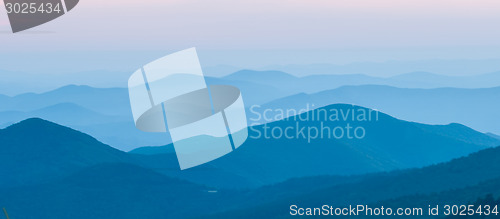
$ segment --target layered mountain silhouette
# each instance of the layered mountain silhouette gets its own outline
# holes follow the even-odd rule
[[[410,73],[389,78],[379,78],[359,74],[337,75],[313,75],[302,77],[293,76],[284,72],[274,71],[259,71],[243,70],[220,78],[206,77],[207,84],[227,84],[239,87],[242,93],[248,113],[250,106],[263,105],[269,108],[305,107],[307,103],[315,104],[315,108],[335,103],[351,103],[381,110],[398,118],[432,124],[444,124],[459,122],[480,131],[499,134],[500,130],[495,126],[498,116],[496,112],[498,95],[498,88],[478,89],[481,87],[497,86],[499,74],[495,73],[466,77],[452,77],[423,72]],[[135,128],[130,110],[127,88],[97,88],[86,86],[69,85],[55,90],[39,94],[31,93],[12,96],[0,95],[0,127],[5,127],[31,117],[38,117],[56,122],[90,134],[106,144],[128,151],[140,146],[157,146],[169,143],[168,135],[143,133]],[[449,88],[423,89],[443,86],[465,87],[477,89]],[[397,87],[414,87],[419,89],[395,88]],[[369,84],[385,85],[383,86],[374,86]]]
[[[466,155],[473,152],[500,144],[497,139],[458,124],[452,124],[445,126],[434,126],[415,123],[399,120],[380,112],[376,121],[358,121],[350,116],[344,121],[330,121],[322,119],[303,121],[300,116],[310,119],[320,111],[324,110],[330,112],[335,111],[347,113],[356,112],[374,112],[369,109],[353,105],[335,104],[283,120],[256,126],[250,128],[248,141],[237,150],[219,159],[201,166],[200,168],[213,168],[238,175],[250,180],[259,182],[260,185],[280,182],[289,178],[320,175],[349,175],[425,166],[430,165]],[[367,135],[361,139],[349,139],[347,135],[342,138],[328,137],[325,131],[323,138],[309,140],[301,135],[295,135],[297,130],[302,129],[307,130],[310,126],[319,128],[323,126],[333,127],[346,127],[348,123],[353,128],[363,127]],[[155,156],[172,156],[172,144],[161,147],[152,147],[137,149],[131,153],[152,154],[161,153]],[[270,130],[277,129],[285,130],[289,127],[293,128],[291,139],[286,137],[272,138]],[[266,129],[269,137],[265,137]]]
[[[375,77],[362,74],[320,74],[297,77],[281,71],[264,71],[242,70],[221,78],[232,81],[243,81],[272,86],[288,92],[304,92],[309,93],[338,88],[344,86],[367,85],[383,85],[404,88],[440,88],[444,87],[465,88],[483,88],[496,87],[500,86],[500,72],[495,72],[471,76],[449,76],[436,74],[428,72],[412,72],[389,77]]]
[[[244,96],[244,101],[246,105],[250,105],[261,104],[280,98],[285,97],[291,94],[295,94],[295,91],[284,89],[278,86],[266,83],[257,83],[251,80],[232,80],[230,76],[226,77],[218,78],[209,77],[205,77],[206,83],[209,85],[232,85],[239,88],[241,92]],[[288,75],[284,75],[288,77],[293,77]]]
[[[12,97],[4,96],[0,96],[0,127],[5,127],[29,118],[37,117],[55,122],[90,134],[101,141],[123,150],[130,150],[139,145],[162,145],[168,143],[169,136],[163,133],[145,133],[136,129],[133,119],[131,115],[128,93],[127,89],[123,88],[97,88],[86,86],[69,85],[49,92],[39,94],[29,93]]]
[[[485,74],[499,70],[498,66],[499,60],[497,59],[490,59],[488,60],[421,60],[403,61],[371,62],[359,62],[342,65],[328,64],[327,63],[309,64],[301,65],[303,64],[279,65],[269,66],[259,70],[268,70],[270,69],[284,71],[299,76],[306,76],[316,74],[362,74],[382,76],[387,77],[402,74],[406,72],[418,71],[423,72],[433,72],[444,75],[464,75]]]
[[[180,171],[171,145],[157,148],[145,148],[151,151],[143,154],[125,153],[110,147],[83,133],[40,119],[30,119],[1,130],[3,163],[14,168],[8,170],[8,180],[2,182],[9,185],[28,184],[27,179],[48,180],[55,178],[77,169],[104,162],[127,162],[154,169],[166,175],[173,176],[209,186],[243,188],[279,182],[295,177],[322,175],[348,175],[424,166],[445,161],[496,145],[500,140],[456,124],[445,126],[432,126],[408,122],[393,118],[380,112],[377,120],[367,122],[350,120],[334,122],[330,121],[300,121],[298,117],[250,128],[250,137],[242,147],[226,156],[191,170]],[[367,135],[362,139],[355,139],[327,137],[309,140],[300,136],[296,139],[256,137],[258,133],[264,134],[264,129],[285,128],[298,126],[305,129],[309,127],[320,127],[322,122],[324,126],[335,127],[344,127],[348,124],[353,127],[363,127]],[[330,105],[322,109],[350,112],[369,109],[351,105]],[[226,179],[220,180],[204,177],[211,174],[217,174]],[[34,178],[30,175],[30,171],[38,175]],[[309,116],[318,110],[303,114]]]
[[[327,203],[342,205],[353,203],[396,205],[408,203],[424,203],[429,196],[435,193],[441,198],[428,199],[437,202],[449,200],[472,201],[489,193],[499,194],[496,178],[500,178],[500,168],[497,164],[500,158],[500,148],[489,148],[500,143],[493,138],[457,124],[446,126],[432,126],[402,121],[380,113],[379,120],[366,124],[366,139],[361,141],[339,140],[323,140],[309,144],[303,140],[297,140],[297,144],[285,139],[251,139],[237,150],[222,158],[189,171],[178,171],[174,153],[140,155],[121,152],[103,144],[83,133],[40,119],[30,119],[14,125],[0,131],[0,160],[2,165],[1,174],[0,201],[13,218],[49,217],[54,218],[107,218],[111,217],[128,218],[145,217],[149,218],[222,217],[236,217],[247,218],[261,216],[271,217],[288,215],[289,203],[311,206]],[[245,183],[245,178],[251,178],[265,187],[234,190],[206,184],[221,185],[220,181],[228,181],[232,183]],[[324,109],[365,109],[360,107],[349,105],[331,105]],[[344,176],[331,176],[336,173],[353,172],[374,172],[366,175]],[[290,120],[274,122],[268,125],[274,127],[295,123]],[[394,169],[412,165],[420,166],[431,165],[419,169],[399,170]],[[463,158],[469,151],[477,151],[483,148],[487,148]],[[455,157],[451,162],[437,164],[438,160],[446,161]],[[464,192],[454,196],[453,189]],[[264,126],[256,126],[255,130],[262,130]],[[351,121],[351,125],[361,125]],[[393,169],[391,172],[378,172]],[[280,183],[271,183],[286,180]]]
[[[256,186],[254,183],[237,175],[212,168],[208,172],[204,169],[187,172],[180,171],[175,154],[157,156],[155,155],[148,156],[126,153],[111,147],[98,141],[93,137],[76,130],[59,125],[42,119],[32,118],[0,130],[0,164],[6,168],[2,168],[3,179],[0,183],[0,187],[12,187],[44,183],[59,179],[69,174],[97,164],[122,162],[145,167],[169,175],[196,181],[200,180],[201,184],[226,185],[234,184],[240,187]],[[218,179],[205,178],[210,175],[222,177]]]
[[[86,86],[69,85],[52,91],[39,94],[31,93],[23,94],[11,97],[0,94],[0,127],[5,127],[29,118],[37,117],[53,121],[90,134],[101,141],[120,149],[128,151],[140,146],[152,145],[157,146],[169,143],[169,135],[164,133],[145,133],[139,130],[135,126],[130,108],[128,89],[124,88],[97,88]],[[274,87],[246,82],[231,82],[247,94],[244,101],[248,104],[260,104],[289,95]],[[228,84],[225,79],[207,78],[207,84]]]
[[[276,71],[264,71],[242,70],[220,78],[210,77],[206,78],[208,84],[230,84],[239,87],[247,97],[246,99],[251,104],[261,104],[277,98],[302,92],[309,93],[333,89],[344,86],[365,85],[384,85],[407,88],[433,88],[444,87],[467,88],[484,88],[500,86],[500,72],[496,72],[474,76],[460,77],[444,76],[426,72],[414,72],[387,78],[374,77],[360,74],[328,75],[312,75],[301,77],[294,76],[284,72]],[[38,94],[29,93],[13,96],[0,95],[0,111],[31,111],[62,103],[73,103],[96,112],[109,115],[130,115],[127,88],[97,88],[81,85],[68,85],[55,90]],[[266,91],[267,95],[263,96],[261,91]]]
[[[286,72],[292,75],[297,76],[344,74],[358,74],[373,75],[387,77],[415,71],[426,72],[431,72],[443,75],[462,75],[485,74],[499,71],[498,63],[499,59],[492,59],[488,60],[430,60],[408,61],[370,62],[353,63],[345,65],[323,64],[309,64],[305,65],[297,64],[281,66],[282,65],[276,65],[252,68],[261,71],[277,70]],[[53,68],[47,71],[33,66],[23,72],[19,72],[0,69],[2,76],[2,82],[0,82],[0,93],[10,95],[18,94],[28,92],[42,92],[51,89],[69,84],[85,84],[100,87],[118,87],[126,85],[130,72],[120,72],[105,70],[98,70],[79,72],[64,72],[64,74],[56,73],[52,72]],[[233,73],[241,69],[242,67],[222,65],[220,66],[203,66],[205,75],[219,77]],[[10,60],[11,66],[19,66],[25,64],[16,60]],[[104,57],[113,56],[108,53],[100,55]],[[491,81],[487,83],[493,83],[496,81]],[[30,77],[30,81],[25,79]],[[499,83],[493,86],[499,86]]]
[[[442,204],[450,204],[467,205],[491,193],[497,198],[500,194],[500,168],[497,164],[500,160],[500,147],[490,149],[486,149],[463,158],[455,159],[449,162],[418,169],[405,170],[360,176],[359,178],[317,177],[294,180],[256,190],[252,197],[260,197],[265,203],[257,204],[250,208],[239,206],[245,210],[236,210],[204,217],[205,218],[220,218],[229,217],[233,218],[282,217],[289,214],[290,204],[306,207],[320,207],[326,203],[339,207],[345,207],[351,204],[369,205],[375,207],[419,207],[426,209],[429,205]],[[295,194],[285,196],[280,198],[276,198],[282,191],[282,187],[290,191],[295,191]],[[324,181],[331,182],[330,187],[325,188]],[[308,189],[303,189],[312,187],[319,188],[312,192]]]
[[[304,109],[308,107],[311,109],[328,105],[332,102],[353,104],[360,105],[379,110],[401,119],[431,124],[446,124],[456,122],[463,124],[480,131],[487,132],[500,133],[500,127],[496,125],[500,122],[500,116],[496,110],[500,107],[499,102],[494,100],[500,99],[500,87],[477,89],[443,88],[431,89],[405,89],[393,87],[373,85],[367,85],[365,86],[347,86],[336,89],[310,94],[303,93],[276,100],[263,105],[259,108],[254,109],[259,112],[268,109]],[[253,115],[249,115],[250,118],[257,118]],[[272,111],[268,114],[272,117]]]
[[[0,124],[6,124],[13,123],[24,120],[27,118],[43,118],[61,124],[77,125],[82,126],[96,124],[110,123],[127,120],[128,118],[124,116],[119,116],[107,115],[90,110],[73,103],[60,103],[32,111],[25,112],[23,111],[8,111],[0,112]]]
[[[38,94],[32,93],[28,93],[10,97],[5,96],[0,100],[2,104],[0,107],[0,111],[32,111],[62,103],[73,103],[92,111],[108,115],[129,115],[130,111],[128,94],[125,88],[97,88],[86,86],[69,85],[47,92]]]

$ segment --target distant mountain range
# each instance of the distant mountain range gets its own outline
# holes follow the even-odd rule
[[[7,156],[1,160],[8,166],[17,166],[8,172],[9,179],[3,183],[13,184],[26,182],[23,177],[31,177],[28,173],[40,166],[40,174],[36,179],[52,179],[64,174],[64,171],[59,171],[60,166],[73,170],[104,162],[127,162],[154,169],[167,175],[214,187],[251,187],[283,181],[290,178],[330,174],[339,175],[361,174],[366,173],[425,166],[445,161],[500,144],[500,140],[478,132],[461,125],[433,126],[398,120],[380,112],[377,121],[357,121],[350,117],[346,120],[333,122],[327,120],[301,121],[297,116],[286,120],[253,127],[250,130],[250,137],[241,148],[219,159],[196,168],[184,171],[180,171],[171,145],[138,149],[128,153],[124,153],[101,143],[95,139],[80,132],[39,119],[29,119],[0,131],[2,155]],[[296,127],[306,129],[310,127],[320,127],[325,124],[330,127],[344,127],[348,124],[353,127],[363,127],[366,135],[361,139],[349,139],[345,136],[339,139],[327,137],[309,140],[298,134],[294,140],[283,137],[276,139],[264,137],[265,129]],[[348,112],[369,109],[350,105],[331,105],[322,109]],[[224,181],[203,177],[210,173],[215,173],[225,177]],[[46,158],[49,166],[37,165],[30,163],[44,162]],[[314,110],[303,114],[310,117],[319,110]],[[23,165],[15,164],[23,159],[29,159]],[[256,139],[259,131],[262,136]],[[26,135],[30,137],[18,139]],[[65,162],[70,164],[61,165]]]
[[[168,133],[144,133],[135,128],[130,108],[127,88],[99,88],[71,85],[43,93],[28,93],[14,96],[0,95],[0,208],[5,208],[14,219],[49,218],[85,219],[90,218],[260,218],[289,217],[290,204],[306,207],[321,207],[324,203],[342,207],[351,204],[392,207],[423,207],[438,204],[467,204],[479,202],[485,197],[495,201],[500,197],[500,117],[500,72],[495,72],[499,60],[489,60],[461,62],[454,60],[451,70],[463,73],[473,70],[494,73],[458,77],[444,76],[422,71],[384,78],[364,75],[372,67],[372,73],[391,75],[409,67],[407,63],[369,63],[340,66],[322,65],[301,66],[282,66],[278,69],[293,71],[293,75],[279,71],[257,71],[245,70],[219,77],[205,77],[208,85],[227,84],[240,88],[247,110],[250,127],[248,140],[236,150],[214,161],[181,172]],[[16,93],[23,88],[11,80],[15,73],[10,72],[0,84],[4,91]],[[263,114],[267,108],[271,121],[258,120],[259,124],[252,124],[255,113]],[[39,80],[53,79],[35,75],[29,83],[35,89],[47,89],[37,86]],[[280,112],[292,109],[298,111],[308,106],[309,111],[279,117]],[[369,113],[371,119],[359,119],[362,113]],[[421,66],[422,62],[413,62],[412,69]],[[358,128],[362,131],[362,137],[356,137]],[[335,112],[339,121],[330,119]],[[231,66],[223,66],[226,71],[232,70]],[[435,70],[444,70],[438,66],[431,67]],[[253,105],[261,106],[251,111]],[[333,137],[340,132],[342,137]]]
[[[260,110],[273,109],[304,109],[308,103],[313,109],[335,103],[350,103],[381,110],[395,117],[411,121],[433,124],[446,124],[456,122],[461,123],[483,132],[500,133],[500,127],[495,124],[500,123],[500,117],[496,109],[500,108],[495,100],[500,99],[500,72],[470,76],[447,76],[434,74],[426,72],[415,72],[386,78],[372,77],[358,74],[342,75],[314,75],[298,77],[279,71],[260,71],[242,70],[221,78],[228,84],[239,82],[247,82],[275,87],[281,91],[278,95],[270,89],[253,89],[260,95],[255,95],[253,99],[261,97],[272,97],[276,99],[266,104],[259,104],[260,101],[252,101],[247,103],[247,107],[251,107],[253,102],[263,106]],[[289,96],[277,99],[276,96],[282,96],[289,93]],[[254,92],[244,92],[243,95]],[[250,118],[254,116],[247,112]]]
[[[444,88],[430,89],[405,89],[385,86],[371,85],[364,86],[347,86],[336,89],[324,91],[312,94],[307,94],[303,93],[276,100],[263,105],[253,110],[261,114],[267,109],[272,109],[273,111],[267,113],[270,118],[277,109],[295,109],[295,111],[309,107],[312,109],[328,105],[332,103],[343,103],[354,104],[380,110],[398,118],[410,121],[414,121],[431,124],[446,124],[455,122],[463,124],[483,132],[487,132],[500,133],[500,126],[496,125],[500,123],[500,115],[497,109],[500,109],[500,102],[494,100],[500,99],[500,87],[491,88],[475,89]],[[254,119],[258,117],[253,113],[249,117]]]
[[[500,168],[497,164],[500,160],[500,148],[489,148],[500,144],[499,140],[457,124],[446,126],[432,126],[402,121],[381,113],[378,121],[369,122],[347,121],[354,126],[363,125],[366,129],[366,138],[359,140],[343,140],[319,139],[309,144],[303,139],[250,139],[238,149],[224,157],[198,167],[184,171],[180,171],[174,154],[169,151],[160,154],[144,155],[122,152],[112,148],[83,133],[40,119],[30,119],[0,130],[0,166],[9,168],[0,168],[0,204],[8,210],[11,217],[20,219],[37,217],[50,218],[104,218],[114,217],[125,218],[142,218],[229,217],[254,218],[265,214],[269,217],[287,215],[290,203],[310,206],[327,203],[342,205],[350,203],[398,204],[410,199],[418,203],[425,203],[420,196],[438,192],[443,199],[434,197],[433,201],[445,201],[452,198],[447,191],[454,189],[463,189],[459,200],[465,202],[489,193],[500,194],[495,178],[500,178]],[[364,108],[348,105],[332,105],[323,109],[347,110]],[[291,120],[272,122],[269,127],[286,127],[297,122]],[[378,172],[417,166],[431,165],[422,169],[398,170],[387,173]],[[331,174],[349,174],[374,172],[368,175],[346,176],[331,176]],[[319,121],[305,122],[299,121],[299,126],[315,126]],[[329,127],[343,126],[346,122],[328,122]],[[484,150],[464,158],[458,158],[482,149]],[[443,165],[437,163],[457,158]],[[263,125],[253,129],[263,131]],[[239,190],[229,189],[231,184]],[[267,185],[258,189],[255,185]]]
[[[298,77],[280,71],[252,71],[244,70],[220,78],[206,77],[207,84],[227,84],[239,87],[246,105],[249,119],[253,116],[249,110],[252,105],[263,105],[262,109],[269,108],[273,109],[304,108],[308,104],[315,104],[314,108],[336,103],[351,103],[371,108],[379,109],[393,116],[407,120],[433,124],[461,123],[480,131],[500,134],[500,129],[496,125],[500,120],[495,110],[499,92],[497,88],[468,89],[450,88],[428,89],[413,89],[366,85],[362,84],[387,84],[414,87],[428,87],[453,85],[467,87],[495,85],[498,81],[499,73],[469,77],[455,77],[441,76],[428,73],[414,73],[388,78],[378,78],[361,75],[318,75]],[[136,129],[130,111],[128,92],[126,88],[95,88],[87,86],[70,85],[48,92],[39,94],[29,93],[11,97],[0,94],[0,127],[6,127],[27,118],[38,117],[50,120],[90,134],[106,144],[127,151],[139,146],[155,146],[169,144],[169,134],[155,133],[145,133]],[[359,86],[343,86],[345,85],[361,85]]]
[[[490,73],[499,71],[498,63],[500,63],[499,59],[485,59],[481,60],[422,60],[374,62],[361,62],[346,64],[330,64],[326,63],[310,64],[272,65],[260,67],[258,66],[231,66],[227,65],[207,66],[203,66],[205,75],[211,77],[219,77],[228,75],[242,69],[250,69],[262,71],[277,70],[287,72],[298,77],[314,75],[338,75],[361,74],[380,77],[389,77],[415,71],[426,72],[432,72],[441,75],[477,75]],[[124,68],[123,61],[117,70],[106,70],[109,66],[102,66],[106,68],[99,70],[89,69],[89,66],[85,66],[82,71],[72,72],[67,72],[74,68],[74,65],[69,65],[65,68],[63,67],[57,70],[53,68],[49,70],[45,71],[37,66],[23,66],[25,69],[20,72],[0,69],[0,74],[3,78],[0,82],[0,94],[14,95],[29,92],[43,92],[69,84],[88,85],[95,87],[122,87],[126,86],[128,78],[135,66],[161,56],[161,52],[155,55],[145,54],[142,61],[133,60],[128,67]],[[12,65],[10,69],[19,69],[24,63],[13,64],[16,60],[7,61],[3,60],[6,65]],[[106,58],[111,55],[105,55]]]
[[[0,111],[31,111],[63,103],[72,103],[93,111],[107,115],[122,115],[127,116],[131,114],[130,110],[128,93],[125,88],[95,88],[88,86],[69,85],[47,92],[38,94],[34,93],[27,93],[11,97],[5,96],[0,96]]]
[[[32,93],[24,94],[12,97],[4,96],[0,96],[0,127],[5,127],[28,118],[37,117],[49,120],[67,126],[71,127],[90,134],[102,141],[115,147],[124,150],[128,150],[132,149],[138,145],[163,145],[170,142],[169,135],[164,133],[146,133],[136,129],[131,113],[128,92],[126,88],[95,88],[87,86],[82,86],[70,85],[45,93],[38,94]]]
[[[296,93],[303,92],[307,93],[316,92],[333,89],[344,86],[365,85],[384,85],[402,88],[440,88],[444,87],[465,88],[487,88],[500,86],[500,71],[491,73],[472,76],[447,76],[435,74],[427,72],[413,72],[390,77],[375,77],[362,74],[342,74],[338,75],[332,74],[326,74],[310,75],[301,77],[297,77],[281,71],[263,71],[242,70],[222,78],[228,80],[249,82],[271,86],[278,88],[289,93],[293,93],[292,90]]]
[[[500,86],[500,72],[464,77],[455,77],[439,75],[426,72],[415,72],[387,78],[380,78],[357,74],[333,75],[313,75],[302,77],[298,77],[279,71],[262,71],[242,70],[221,78],[209,77],[205,78],[208,84],[229,84],[239,87],[242,91],[248,104],[261,104],[278,98],[300,93],[310,93],[333,89],[344,86],[355,85],[385,85],[403,88],[434,88],[443,87],[466,88],[487,88]],[[38,94],[28,93],[11,97],[0,94],[0,111],[32,111],[62,103],[73,103],[96,112],[111,115],[130,115],[127,88],[96,88],[85,86],[68,85],[51,91]]]
[[[132,72],[120,71],[98,70],[75,72],[67,72],[68,68],[62,71],[56,72],[51,68],[50,72],[42,72],[38,65],[35,70],[30,72],[24,71],[9,71],[0,69],[0,75],[2,75],[2,79],[0,81],[0,93],[6,95],[13,96],[30,92],[43,93],[71,84],[82,85],[87,85],[95,87],[123,87],[127,85],[127,80],[131,73]],[[19,66],[14,68],[19,70]]]
[[[261,185],[279,182],[289,178],[330,174],[339,175],[361,174],[365,173],[424,166],[442,162],[493,146],[500,145],[500,140],[458,124],[452,124],[444,126],[434,126],[402,121],[379,112],[379,120],[366,122],[354,120],[348,117],[346,121],[331,122],[323,120],[309,121],[303,121],[297,116],[288,119],[250,128],[250,137],[242,147],[235,151],[201,167],[212,168],[235,174],[250,180],[257,178]],[[264,137],[265,130],[277,129],[296,128],[321,127],[322,122],[331,127],[346,127],[347,123],[353,127],[363,127],[367,135],[362,139],[348,139],[345,135],[342,139],[326,138],[309,141],[301,136],[289,139],[283,136],[278,139]],[[159,154],[156,156],[172,156],[173,149],[171,145],[161,147],[152,147],[136,149],[130,153],[150,154]],[[347,111],[370,110],[359,106],[337,104],[321,108],[327,110]],[[310,118],[319,111],[313,110],[301,115],[305,118]],[[256,135],[262,134],[261,138],[253,139]]]
[[[149,145],[156,146],[170,143],[169,133],[146,133],[136,129],[131,112],[127,88],[97,88],[86,86],[69,85],[49,92],[39,94],[29,93],[11,97],[0,94],[0,128],[8,126],[28,118],[37,117],[49,120],[88,133],[102,141],[115,147],[127,151],[139,146],[145,146]],[[233,82],[233,85],[238,86],[245,94],[245,104],[261,104],[288,95],[274,87],[246,82]],[[225,80],[212,78],[207,78],[208,84],[232,84]]]
[[[7,124],[12,123],[23,120],[27,118],[40,117],[61,124],[67,124],[83,126],[88,125],[101,123],[101,124],[117,122],[126,120],[130,120],[125,116],[121,116],[107,115],[90,110],[76,104],[72,103],[63,102],[43,108],[31,111],[23,112],[25,111],[6,111],[0,112],[0,124]]]
[[[361,62],[346,64],[326,64],[328,63],[309,64],[271,65],[264,68],[259,68],[255,70],[280,70],[298,76],[303,76],[323,74],[363,74],[373,76],[391,77],[392,76],[414,71],[429,72],[433,72],[442,75],[479,75],[499,71],[498,63],[500,63],[500,60],[496,59],[490,59],[486,60],[406,60],[379,62]]]

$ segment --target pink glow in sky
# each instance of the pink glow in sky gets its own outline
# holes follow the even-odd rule
[[[214,0],[210,1],[192,0],[143,0],[139,1],[133,0],[110,0],[106,1],[94,0],[87,0],[87,6],[94,7],[116,7],[117,3],[124,7],[151,6],[162,7],[175,7],[184,6],[186,11],[189,8],[201,8],[214,11],[226,11],[229,9],[233,10],[253,12],[258,11],[270,11],[311,10],[319,11],[330,10],[350,10],[357,11],[361,10],[404,11],[439,11],[444,10],[448,13],[459,12],[487,12],[496,13],[500,7],[500,2],[496,0],[398,0],[275,0],[271,1],[267,0],[240,0],[236,1],[226,0]]]
[[[182,47],[201,46],[213,49],[241,49],[254,48],[267,49],[300,48],[307,49],[353,47],[455,46],[481,46],[500,45],[500,1],[496,0],[272,0],[213,0],[209,1],[199,0],[81,0],[77,8],[61,18],[33,30],[55,32],[57,36],[37,36],[37,41],[30,48],[44,49],[40,41],[52,46],[56,41],[62,48],[109,49],[125,48],[136,49],[155,49],[161,47]],[[0,39],[5,42],[5,37],[15,42],[31,43],[24,37],[15,37],[2,35]],[[7,21],[5,14],[0,11],[0,26]],[[5,24],[3,29],[9,28]]]

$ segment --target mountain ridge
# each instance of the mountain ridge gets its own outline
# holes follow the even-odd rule
[[[214,187],[234,186],[239,187],[252,187],[280,182],[290,178],[329,174],[340,175],[387,171],[401,168],[418,167],[444,161],[492,146],[496,139],[466,128],[444,126],[438,128],[399,120],[380,112],[380,120],[370,122],[344,121],[334,122],[328,121],[324,124],[333,127],[343,127],[348,123],[354,127],[363,126],[366,130],[366,137],[362,139],[339,139],[329,138],[314,140],[310,143],[305,139],[285,139],[249,138],[243,146],[223,157],[193,169],[180,172],[174,153],[142,155],[120,151],[110,147],[81,132],[39,119],[30,119],[7,128],[0,131],[0,150],[17,156],[5,157],[4,162],[12,164],[15,160],[31,158],[16,169],[10,170],[11,184],[23,184],[22,175],[34,168],[39,170],[39,178],[45,180],[52,179],[56,175],[63,175],[74,170],[104,162],[127,162],[158,170],[162,174],[168,175]],[[319,127],[322,121],[301,121],[285,120],[267,124],[268,127]],[[219,181],[204,177],[210,171],[235,180],[237,184]],[[369,110],[358,106],[338,104],[329,106],[325,109],[346,110]],[[477,143],[464,141],[464,137],[456,134],[464,132],[468,136],[476,135]],[[250,136],[264,131],[265,125],[250,128]],[[78,147],[68,151],[63,145],[70,144]],[[47,167],[40,169],[35,162],[44,162]],[[62,171],[57,164],[68,163]],[[289,167],[289,171],[280,170],[285,166]],[[168,150],[174,152],[171,143]],[[55,146],[52,150],[43,149]],[[319,158],[311,161],[310,157]],[[21,146],[14,150],[16,144]],[[414,156],[408,156],[409,151]],[[426,148],[434,153],[429,153]]]
[[[298,206],[319,207],[327,203],[331,203],[338,207],[344,207],[350,204],[375,204],[375,206],[398,207],[421,207],[426,208],[428,204],[468,204],[468,202],[474,201],[481,196],[491,193],[500,195],[500,188],[497,183],[500,182],[500,168],[497,164],[500,160],[500,146],[476,152],[464,157],[454,159],[448,162],[432,165],[427,167],[381,173],[370,174],[361,179],[352,182],[342,183],[325,188],[321,188],[315,191],[265,203],[248,208],[241,206],[237,209],[210,215],[203,215],[204,218],[236,217],[240,218],[274,217],[289,215],[289,207],[293,204]],[[476,191],[473,197],[468,197],[457,202],[457,196],[464,197],[466,195],[455,194],[459,191],[467,191],[472,189]],[[440,200],[424,198],[437,194],[449,196]],[[336,178],[336,176],[323,176],[316,179],[323,181]],[[315,185],[314,178],[311,178],[309,184],[298,184],[302,186],[311,186]],[[272,187],[267,190],[275,193],[277,189]],[[490,185],[486,188],[496,188],[493,190],[486,190],[484,184]],[[448,200],[453,201],[453,203],[442,203]]]
[[[62,176],[73,171],[98,163],[106,162],[131,161],[126,153],[113,148],[100,142],[91,136],[75,130],[44,120],[37,118],[32,118],[10,126],[0,130],[0,158],[2,165],[12,167],[4,170],[3,175],[4,180],[0,181],[1,186],[32,184],[42,182],[49,181]]]
[[[500,108],[500,106],[497,102],[491,100],[500,99],[500,87],[474,89],[454,88],[438,88],[432,89],[410,88],[400,88],[381,85],[363,85],[359,86],[346,86],[310,94],[301,93],[272,101],[260,106],[264,109],[303,109],[307,106],[313,109],[329,105],[331,102],[344,103],[359,105],[374,109],[378,109],[395,117],[410,121],[415,121],[428,124],[439,124],[460,123],[477,130],[484,132],[500,133],[500,128],[496,125],[496,121],[500,122],[500,117],[495,109]]]
[[[405,168],[419,167],[445,161],[454,158],[466,155],[472,152],[500,144],[498,140],[467,128],[456,128],[457,125],[434,127],[399,120],[380,112],[380,120],[372,122],[328,122],[324,124],[333,127],[343,127],[348,123],[354,127],[363,125],[366,130],[366,137],[360,140],[352,139],[332,139],[324,138],[317,142],[308,143],[307,139],[265,138],[252,139],[252,136],[258,131],[263,133],[267,125],[267,130],[271,130],[275,127],[319,127],[321,121],[306,122],[290,119],[251,127],[249,131],[249,139],[238,149],[216,160],[200,166],[200,168],[214,168],[249,178],[258,179],[266,184],[277,183],[292,177],[302,177],[327,174],[342,175],[359,174]],[[462,130],[472,136],[477,135],[478,144],[464,140],[464,137],[453,133]],[[367,109],[362,107],[342,104],[335,104],[327,106],[327,109]],[[174,150],[172,144],[163,147],[153,148],[161,152]],[[146,148],[150,154],[152,148]],[[311,161],[309,157],[317,158]]]
[[[387,169],[392,172],[382,172],[351,176],[327,176],[334,173],[331,168],[358,168],[351,163],[336,165],[330,161],[346,157],[349,161],[351,153],[374,156],[378,153],[369,152],[378,148],[377,139],[384,139],[388,136],[403,136],[387,147],[393,150],[404,149],[399,145],[406,145],[405,152],[418,159],[428,159],[444,151],[448,153],[470,144],[462,141],[460,136],[448,141],[450,133],[465,128],[457,124],[451,124],[452,131],[441,130],[448,127],[434,127],[402,121],[381,113],[379,117],[394,133],[375,132],[366,137],[370,140],[369,148],[360,141],[353,149],[368,150],[343,153],[326,153],[336,148],[352,149],[354,145],[347,140],[331,141],[327,144],[308,144],[302,139],[278,143],[281,139],[271,139],[263,141],[250,140],[235,151],[219,159],[197,167],[183,171],[179,170],[173,153],[160,155],[135,155],[114,149],[81,132],[40,119],[29,119],[0,131],[0,156],[7,155],[14,162],[1,158],[0,163],[12,167],[31,162],[21,175],[28,175],[29,180],[37,177],[40,168],[56,171],[58,167],[64,167],[63,172],[31,184],[12,178],[12,173],[23,169],[19,167],[13,171],[3,169],[2,174],[8,182],[21,181],[14,186],[0,185],[0,202],[5,202],[10,213],[18,218],[29,218],[35,213],[39,216],[86,218],[91,214],[98,219],[118,215],[122,218],[134,218],[141,217],[156,218],[190,216],[202,216],[213,213],[217,216],[238,215],[243,218],[256,216],[254,209],[265,214],[279,216],[277,209],[287,210],[290,202],[304,204],[317,202],[299,202],[313,200],[327,203],[332,197],[343,201],[338,204],[345,204],[347,200],[363,200],[374,202],[415,194],[415,191],[438,192],[444,189],[457,188],[488,180],[500,175],[500,167],[477,169],[498,163],[500,148],[491,148],[457,157],[452,160],[422,168],[405,170]],[[230,187],[220,187],[220,182],[207,182],[216,179],[232,183],[245,183],[244,179],[253,179],[267,186],[258,188],[252,187],[234,189]],[[424,153],[412,151],[410,140],[423,139],[415,144],[425,148]],[[363,107],[340,104],[330,106],[326,109],[359,109]],[[269,126],[294,124],[294,120],[271,122]],[[366,124],[367,131],[380,130],[376,123]],[[350,194],[356,188],[367,193]],[[261,206],[252,203],[260,200],[267,205]],[[68,143],[67,139],[76,140],[82,144]],[[36,204],[22,205],[26,200],[30,200]],[[487,146],[470,145],[478,150]],[[223,212],[232,209],[242,213]],[[299,166],[307,163],[312,163],[310,167]],[[328,123],[332,125],[342,125],[345,123]],[[400,161],[409,159],[401,155]],[[312,175],[302,173],[314,171]],[[25,152],[33,152],[34,157]],[[41,139],[53,139],[48,142]],[[380,160],[387,159],[381,155]],[[375,161],[374,166],[381,164]],[[365,161],[373,162],[372,158]]]

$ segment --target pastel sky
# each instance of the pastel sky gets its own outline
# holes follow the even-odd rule
[[[16,45],[19,41],[37,47],[41,46],[39,42],[50,42],[57,41],[63,48],[107,48],[111,49],[136,48],[155,48],[159,46],[187,47],[194,44],[215,49],[236,48],[320,48],[330,48],[356,46],[430,46],[485,45],[500,45],[500,27],[500,1],[494,0],[312,0],[213,0],[209,1],[197,0],[135,0],[81,0],[77,9],[69,13],[66,17],[32,30],[55,32],[51,35],[38,36],[36,41],[25,36],[9,35],[1,37],[14,42],[11,47],[20,48]],[[5,25],[7,19],[4,12],[0,23]]]
[[[320,51],[349,51],[350,56],[342,62],[368,61],[383,57],[384,61],[404,57],[409,59],[440,58],[500,58],[500,54],[496,52],[500,46],[500,1],[496,0],[238,0],[105,0],[81,0],[78,6],[65,16],[31,30],[17,34],[9,33],[10,29],[4,7],[0,7],[0,52],[25,54],[25,52],[58,53],[73,51],[97,52],[102,51],[158,51],[155,55],[196,46],[200,51],[264,51],[299,51],[308,50],[308,54]],[[274,57],[266,57],[263,61],[282,64],[293,60],[284,60]],[[297,52],[294,60],[329,61],[318,58],[303,57]],[[378,50],[390,50],[395,52],[381,56]],[[218,60],[212,60],[211,64],[233,64]],[[375,51],[367,55],[363,52],[357,55],[356,51]],[[406,51],[403,55],[400,51]]]

